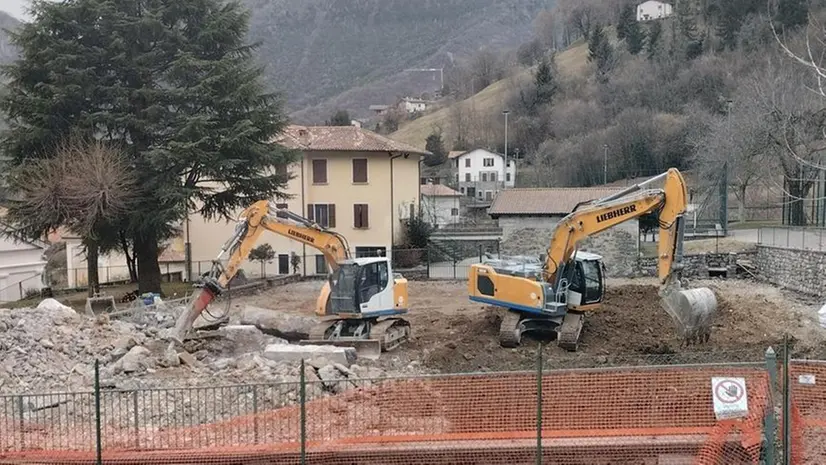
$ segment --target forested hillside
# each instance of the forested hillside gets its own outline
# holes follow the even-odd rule
[[[509,154],[521,158],[518,182],[524,186],[586,186],[652,175],[673,166],[696,172],[706,185],[692,186],[699,193],[716,183],[727,182],[740,203],[740,219],[746,219],[749,202],[757,196],[762,203],[778,208],[785,203],[795,224],[807,223],[801,199],[808,196],[826,166],[826,145],[822,142],[826,124],[826,98],[817,77],[826,42],[819,26],[826,18],[823,1],[787,0],[685,0],[678,3],[673,16],[658,21],[636,22],[633,1],[560,0],[558,7],[542,15],[533,39],[519,47],[520,70],[505,70],[506,77],[470,99],[460,101],[437,113],[403,125],[393,136],[422,146],[422,135],[441,134],[447,149],[466,149],[481,146],[504,150],[504,109],[509,109]],[[472,79],[480,73],[473,62],[464,63],[464,75]],[[565,43],[578,40],[567,51],[554,53],[551,43]],[[804,64],[809,58],[806,37],[815,63]],[[572,65],[571,57],[578,57],[578,66]]]
[[[367,115],[370,103],[392,103],[398,97],[410,92],[434,91],[439,89],[438,73],[404,73],[404,69],[449,66],[452,60],[469,55],[483,47],[494,49],[517,45],[529,38],[531,22],[539,11],[552,5],[551,0],[243,0],[251,11],[251,40],[262,42],[258,52],[261,62],[267,65],[267,76],[272,85],[283,91],[292,111],[315,107],[292,115],[299,120],[320,122],[329,117],[337,106],[357,115]],[[332,102],[322,103],[343,93]]]

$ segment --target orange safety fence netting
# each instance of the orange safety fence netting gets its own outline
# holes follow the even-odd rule
[[[826,463],[826,361],[793,360],[789,363],[791,407],[790,415],[791,451],[789,465],[820,465]]]
[[[770,395],[768,375],[764,369],[739,367],[657,367],[549,372],[541,379],[542,453],[545,463],[576,464],[640,463],[757,464],[760,457],[763,422]],[[467,463],[504,464],[535,463],[537,451],[538,389],[536,375],[528,373],[508,373],[366,381],[313,382],[306,385],[305,423],[307,464]],[[296,404],[278,408],[262,408],[260,398],[256,413],[239,415],[224,421],[175,427],[141,426],[124,427],[115,420],[102,422],[103,460],[108,464],[250,463],[254,462],[299,463],[301,428],[301,406]],[[27,435],[25,443],[6,441],[8,435],[20,437],[20,421],[2,422],[0,463],[94,463],[94,438],[69,450],[42,450],[32,431],[49,440],[72,431],[54,431],[52,425],[23,423]],[[711,378],[715,376],[738,376],[747,379],[749,417],[717,422],[712,405]],[[173,408],[187,409],[185,402]]]

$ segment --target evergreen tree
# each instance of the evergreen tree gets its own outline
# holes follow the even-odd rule
[[[634,4],[627,4],[621,9],[616,29],[618,40],[622,40],[627,38],[629,33],[629,28],[633,26],[638,26]]]
[[[351,125],[351,119],[349,114],[347,110],[338,110],[332,117],[328,124],[331,126],[347,126]]]
[[[425,149],[432,154],[425,157],[424,162],[426,166],[436,166],[444,163],[447,159],[447,153],[445,149],[441,134],[439,131],[435,131],[426,138],[426,144]]]
[[[636,55],[640,53],[643,49],[645,44],[645,35],[636,19],[635,21],[627,26],[626,39],[625,37],[627,48],[631,54]]]
[[[779,0],[777,8],[777,12],[775,20],[785,28],[793,28],[801,25],[805,25],[808,21],[809,6],[807,0]]]
[[[676,13],[679,30],[679,46],[685,59],[691,60],[701,55],[703,51],[703,37],[698,28],[696,15],[690,3],[685,1],[677,3]]]
[[[648,32],[647,36],[646,47],[647,54],[649,59],[654,59],[657,53],[662,35],[662,24],[658,21],[654,21],[651,25]]]
[[[32,20],[11,33],[11,40],[20,52],[18,60],[4,67],[10,91],[0,103],[0,109],[9,116],[2,147],[13,166],[20,166],[32,158],[53,158],[54,148],[71,133],[121,142],[141,188],[138,200],[118,223],[119,237],[132,242],[137,265],[140,292],[160,292],[159,241],[173,234],[186,213],[199,212],[207,218],[232,217],[238,210],[261,198],[282,197],[290,176],[279,168],[294,160],[294,154],[270,142],[286,125],[280,98],[263,90],[262,70],[252,59],[253,46],[245,43],[249,17],[238,1],[204,0],[178,0],[171,2],[120,0],[76,0],[64,2],[33,2]]]
[[[534,78],[536,90],[536,104],[541,105],[546,104],[551,102],[558,89],[558,87],[552,66],[552,62],[547,58],[543,57],[538,66]]]
[[[597,25],[590,32],[588,45],[589,53],[588,60],[596,64],[596,68],[598,77],[601,81],[607,80],[607,75],[613,67],[614,61],[614,51],[607,38],[601,25]]]

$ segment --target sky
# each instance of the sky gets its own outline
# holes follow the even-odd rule
[[[21,20],[27,20],[30,18],[24,13],[24,8],[29,6],[29,0],[0,0],[0,10],[4,11]]]

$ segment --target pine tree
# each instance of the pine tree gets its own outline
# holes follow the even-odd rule
[[[616,29],[618,40],[622,40],[627,38],[629,29],[633,25],[638,25],[634,5],[629,3],[627,4],[621,9]]]
[[[536,104],[543,105],[551,102],[557,91],[558,87],[552,66],[552,62],[547,58],[543,57],[538,66],[534,78],[536,90]]]
[[[208,218],[230,217],[256,199],[282,197],[290,176],[280,168],[295,160],[295,155],[270,141],[287,125],[280,98],[263,90],[262,71],[252,58],[254,47],[245,43],[250,14],[237,1],[179,0],[172,2],[139,2],[124,0],[74,0],[70,2],[34,2],[31,21],[10,34],[20,59],[5,67],[10,91],[0,104],[0,109],[10,116],[2,147],[13,166],[23,165],[30,157],[51,158],[55,147],[71,133],[100,137],[122,143],[141,188],[140,197],[118,225],[120,236],[132,242],[139,276],[139,292],[160,292],[159,242],[177,232],[175,226],[189,213],[197,212]]]
[[[613,67],[614,62],[613,49],[608,40],[601,25],[597,25],[592,30],[589,36],[589,40],[588,44],[589,52],[588,60],[596,64],[598,78],[601,80],[607,80],[607,75]]]
[[[441,131],[435,131],[426,138],[425,149],[432,154],[425,157],[424,162],[426,166],[436,166],[444,163],[447,159],[447,155],[442,138]]]
[[[330,121],[329,120],[329,125],[334,126],[347,126],[351,125],[351,119],[349,114],[347,110],[338,110],[332,117]]]
[[[781,24],[785,28],[793,28],[801,25],[805,25],[808,21],[809,6],[807,0],[779,0],[777,8],[777,12],[775,20]]]
[[[645,35],[641,27],[637,21],[634,22],[628,25],[625,39],[628,50],[631,54],[636,55],[643,50],[645,43]]]
[[[654,59],[656,56],[658,51],[659,45],[663,30],[662,29],[662,24],[658,21],[654,21],[651,25],[648,32],[647,37],[647,41],[646,46],[647,54],[649,59]]]

